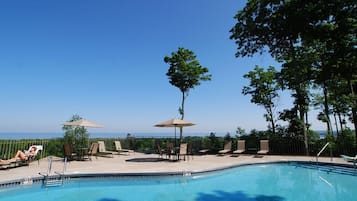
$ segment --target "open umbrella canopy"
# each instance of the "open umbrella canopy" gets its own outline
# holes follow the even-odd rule
[[[98,128],[102,128],[103,126],[86,120],[81,119],[83,120],[80,120],[71,122],[67,122],[62,125],[69,126],[81,126],[85,127]]]
[[[169,120],[168,120],[155,125],[157,127],[174,127],[175,129],[175,148],[176,146],[176,128],[178,127],[183,128],[181,127],[191,126],[195,125],[195,123],[189,122],[179,119],[174,118]],[[182,135],[180,135],[180,140],[182,137]]]
[[[155,125],[157,127],[182,127],[191,126],[195,125],[195,123],[189,122],[179,119],[174,118],[169,120],[168,120]]]

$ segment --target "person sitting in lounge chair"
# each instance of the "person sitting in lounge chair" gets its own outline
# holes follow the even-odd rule
[[[12,158],[8,160],[0,160],[0,163],[6,162],[19,160],[26,161],[30,158],[36,155],[36,150],[38,149],[34,146],[32,146],[29,151],[24,151],[24,152],[20,150],[17,151],[16,155]]]

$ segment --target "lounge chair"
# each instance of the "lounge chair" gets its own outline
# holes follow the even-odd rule
[[[184,143],[180,144],[180,146],[178,158],[180,159],[180,156],[183,156],[184,158],[184,160],[186,160],[187,150],[187,143]]]
[[[245,152],[246,151],[245,146],[245,140],[238,140],[237,144],[237,148],[234,152],[233,150],[233,156],[238,156],[240,154]]]
[[[5,169],[13,167],[19,166],[19,162],[18,164],[19,161],[15,159],[10,159],[6,160],[0,160],[0,169]]]
[[[269,140],[260,140],[260,150],[256,153],[259,154],[267,154],[269,151]]]
[[[89,149],[87,154],[90,161],[91,160],[93,159],[90,157],[95,156],[97,160],[97,154],[99,146],[99,144],[94,142],[95,143],[92,143],[90,148]]]
[[[193,144],[192,148],[200,155],[204,155],[209,153],[211,149],[209,148],[211,147],[210,144],[206,143],[199,143],[197,142]]]
[[[6,160],[1,160],[0,163],[0,169],[4,169],[12,167],[16,167],[25,165],[29,165],[29,163],[39,158],[39,153],[43,151],[43,146],[41,145],[31,145],[28,150],[26,150],[22,151],[26,154],[30,153],[32,148],[35,147],[36,147],[35,153],[31,155],[28,155],[26,160],[22,160],[18,158],[13,158]]]
[[[219,155],[224,155],[230,152],[231,152],[232,145],[232,141],[227,141],[229,142],[226,142],[225,146],[224,144],[224,149],[219,151],[218,154]]]
[[[105,156],[110,155],[108,156],[113,157],[114,152],[110,151],[106,151],[105,145],[104,141],[98,141],[99,148],[98,151],[98,155],[101,156]]]
[[[117,154],[121,154],[123,152],[128,153],[132,152],[130,153],[134,153],[134,150],[127,149],[123,149],[121,145],[121,143],[118,139],[118,141],[114,141],[116,151],[119,153]]]
[[[350,162],[356,163],[357,159],[357,155],[353,157],[351,156],[344,155],[340,155],[345,161]]]
[[[200,155],[204,155],[210,152],[210,149],[199,149],[198,152]]]
[[[38,160],[38,164],[39,162],[40,154],[43,150],[43,145],[31,145],[28,150],[24,150],[25,155],[26,153],[30,153],[32,148],[35,147],[36,149],[35,148],[35,153],[31,155],[29,155],[27,160],[17,160],[18,163],[25,163],[25,165],[27,165],[31,162],[37,160]]]

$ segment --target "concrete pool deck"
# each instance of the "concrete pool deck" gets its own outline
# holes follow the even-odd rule
[[[269,155],[265,155],[262,157],[256,157],[253,155],[241,155],[237,157],[232,157],[229,155],[224,156],[210,155],[203,155],[191,157],[185,161],[182,160],[173,162],[173,161],[164,160],[166,157],[160,158],[155,154],[132,153],[129,155],[116,155],[112,158],[104,157],[92,157],[92,160],[78,161],[71,161],[67,163],[66,171],[65,174],[104,174],[115,173],[113,174],[128,173],[136,174],[145,173],[166,173],[189,172],[201,172],[230,167],[245,164],[270,162],[289,161],[301,161],[312,162],[316,161],[316,158],[312,156],[291,156]],[[48,158],[42,158],[39,162],[35,161],[26,166],[19,167],[0,170],[0,183],[7,183],[16,180],[26,179],[40,177],[39,173],[47,173],[48,167]],[[63,158],[52,157],[52,174],[55,175],[54,171],[62,173],[64,165]],[[349,163],[340,158],[335,157],[335,158],[325,157],[319,157],[319,162],[336,163],[336,164],[353,165],[353,163]]]

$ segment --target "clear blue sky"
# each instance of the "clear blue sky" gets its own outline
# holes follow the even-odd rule
[[[258,55],[253,58],[235,58],[235,44],[229,37],[229,31],[235,23],[233,17],[239,9],[244,7],[246,1],[228,0],[177,0],[173,1],[161,0],[150,1],[142,0],[112,0],[98,1],[90,0],[68,1],[54,1],[43,0],[31,1],[0,1],[0,89],[1,93],[0,106],[0,132],[61,132],[61,125],[75,113],[88,120],[103,124],[105,128],[92,130],[90,132],[116,132],[120,133],[153,132],[171,132],[170,128],[155,128],[153,124],[175,117],[179,117],[178,110],[182,98],[178,89],[170,85],[166,73],[169,67],[162,59],[181,46],[194,51],[202,66],[207,67],[212,75],[212,81],[203,83],[190,92],[186,102],[185,119],[198,124],[184,129],[186,133],[234,133],[238,125],[248,131],[254,128],[261,130],[266,128],[267,124],[263,117],[264,110],[250,102],[250,97],[241,95],[242,87],[249,82],[241,77],[256,65],[265,67],[278,64],[268,55]],[[279,101],[279,109],[289,108],[291,104],[287,93]],[[311,117],[314,129],[323,129],[323,125]]]

